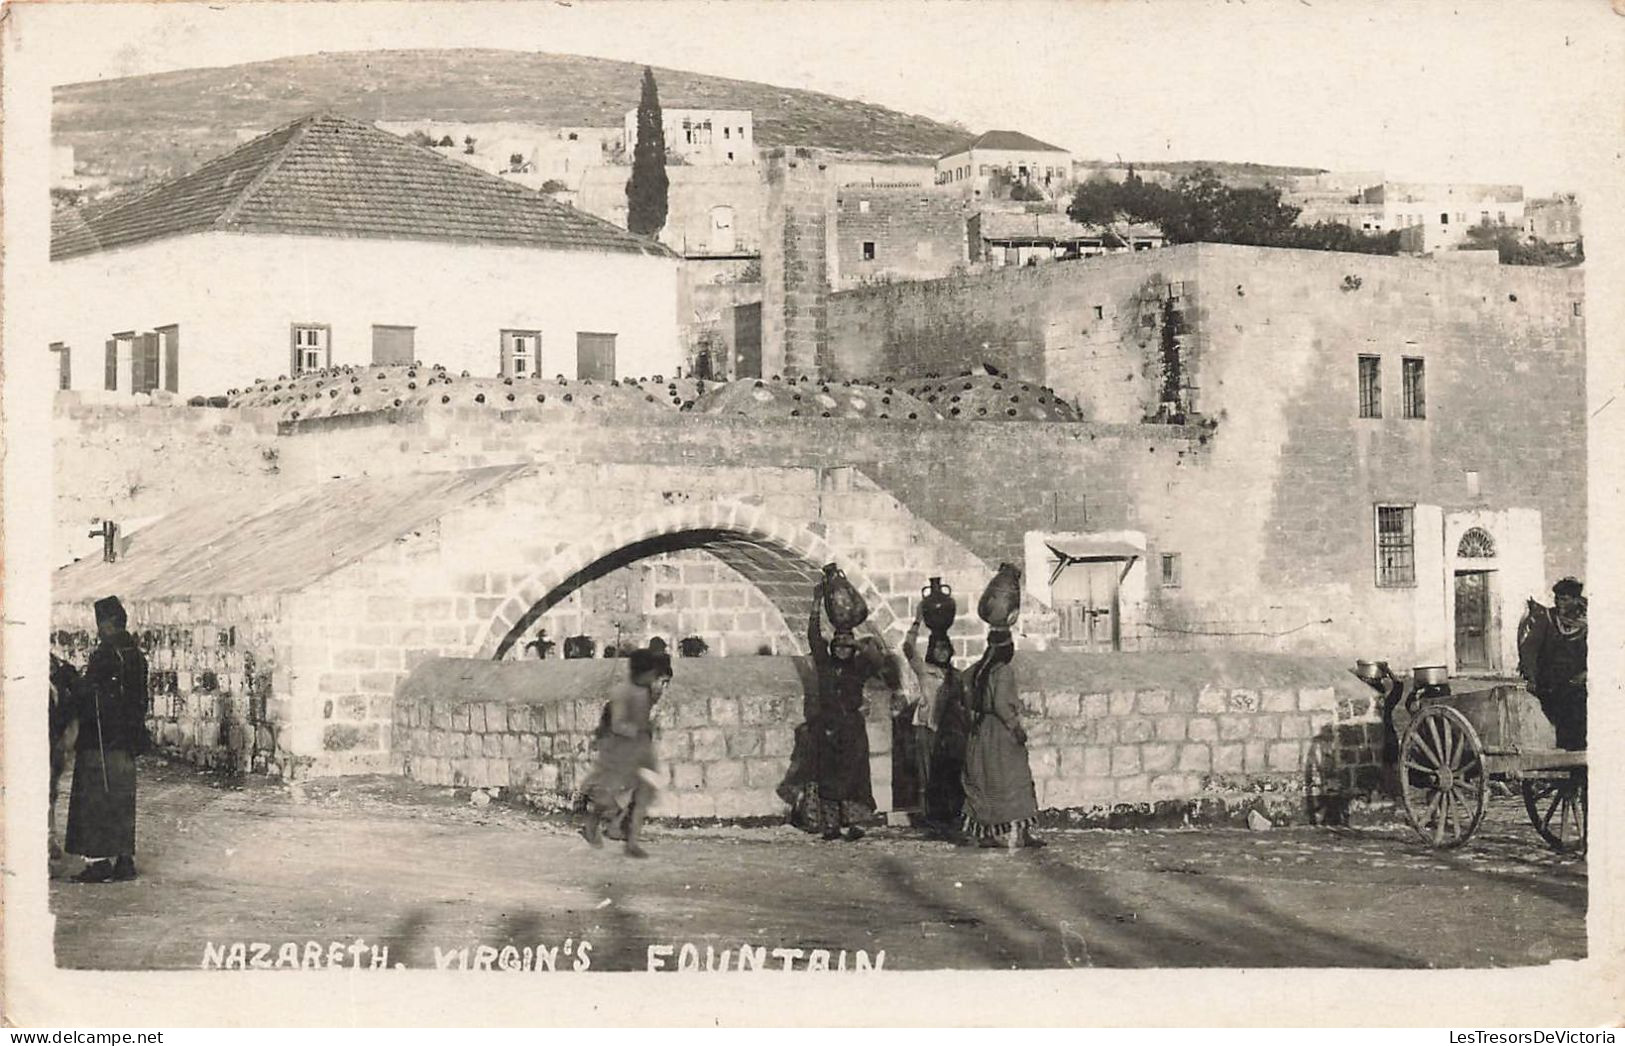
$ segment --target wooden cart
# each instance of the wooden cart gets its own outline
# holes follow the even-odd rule
[[[1566,853],[1582,853],[1586,845],[1586,753],[1558,748],[1554,728],[1535,697],[1522,687],[1509,685],[1406,702],[1412,718],[1400,738],[1400,775],[1403,803],[1411,825],[1434,848],[1459,847],[1473,835],[1484,817],[1492,780],[1519,787],[1531,824],[1552,849]]]

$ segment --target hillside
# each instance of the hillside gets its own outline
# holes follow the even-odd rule
[[[320,108],[370,120],[508,121],[577,126],[620,126],[625,112],[638,104],[640,64],[567,55],[491,50],[412,50],[324,53],[255,63],[65,85],[54,91],[53,128],[56,143],[72,145],[83,170],[112,176],[116,185],[131,185],[179,173],[239,143],[238,131],[262,132]],[[971,136],[963,129],[870,104],[808,91],[656,67],[662,102],[667,107],[739,108],[753,111],[758,144],[806,146],[885,156],[936,156]]]

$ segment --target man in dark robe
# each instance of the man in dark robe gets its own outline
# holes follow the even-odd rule
[[[73,703],[80,723],[68,817],[66,851],[87,858],[87,866],[74,880],[81,882],[127,881],[135,878],[136,756],[145,745],[148,702],[147,662],[127,629],[126,611],[114,596],[96,602],[95,611],[100,642],[92,652]]]
[[[1519,670],[1530,691],[1541,701],[1542,709],[1555,726],[1558,748],[1581,751],[1586,745],[1586,716],[1588,644],[1585,600],[1581,583],[1573,578],[1564,578],[1554,586],[1554,606],[1547,608],[1531,600],[1519,633]]]

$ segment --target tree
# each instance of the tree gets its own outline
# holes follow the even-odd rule
[[[640,101],[637,111],[632,173],[626,188],[628,203],[628,230],[639,235],[656,236],[667,219],[669,181],[665,166],[665,144],[663,122],[656,83],[651,68],[645,67]]]
[[[1398,233],[1372,236],[1338,224],[1322,223],[1306,226],[1297,224],[1300,209],[1281,200],[1280,190],[1274,186],[1239,188],[1226,185],[1211,168],[1204,167],[1182,177],[1172,189],[1145,183],[1131,170],[1122,184],[1098,178],[1077,187],[1067,213],[1075,221],[1101,227],[1121,243],[1128,243],[1128,225],[1143,222],[1159,226],[1169,244],[1208,242],[1383,254],[1398,253]]]
[[[1583,249],[1578,244],[1573,254],[1560,245],[1530,237],[1526,240],[1520,240],[1515,229],[1506,225],[1479,224],[1468,229],[1467,237],[1472,249],[1493,249],[1498,252],[1499,263],[1506,265],[1564,267],[1574,265],[1584,260]]]

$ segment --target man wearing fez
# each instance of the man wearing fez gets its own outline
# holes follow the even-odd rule
[[[80,722],[66,836],[66,851],[85,857],[89,863],[74,880],[81,882],[127,881],[135,878],[136,754],[145,746],[148,699],[147,662],[127,629],[127,615],[117,597],[107,597],[94,603],[99,642],[91,654],[75,698],[75,711]]]
[[[1548,609],[1531,600],[1519,633],[1520,673],[1556,728],[1558,747],[1575,751],[1585,748],[1588,644],[1586,603],[1581,582],[1568,576],[1553,586],[1554,605]]]

